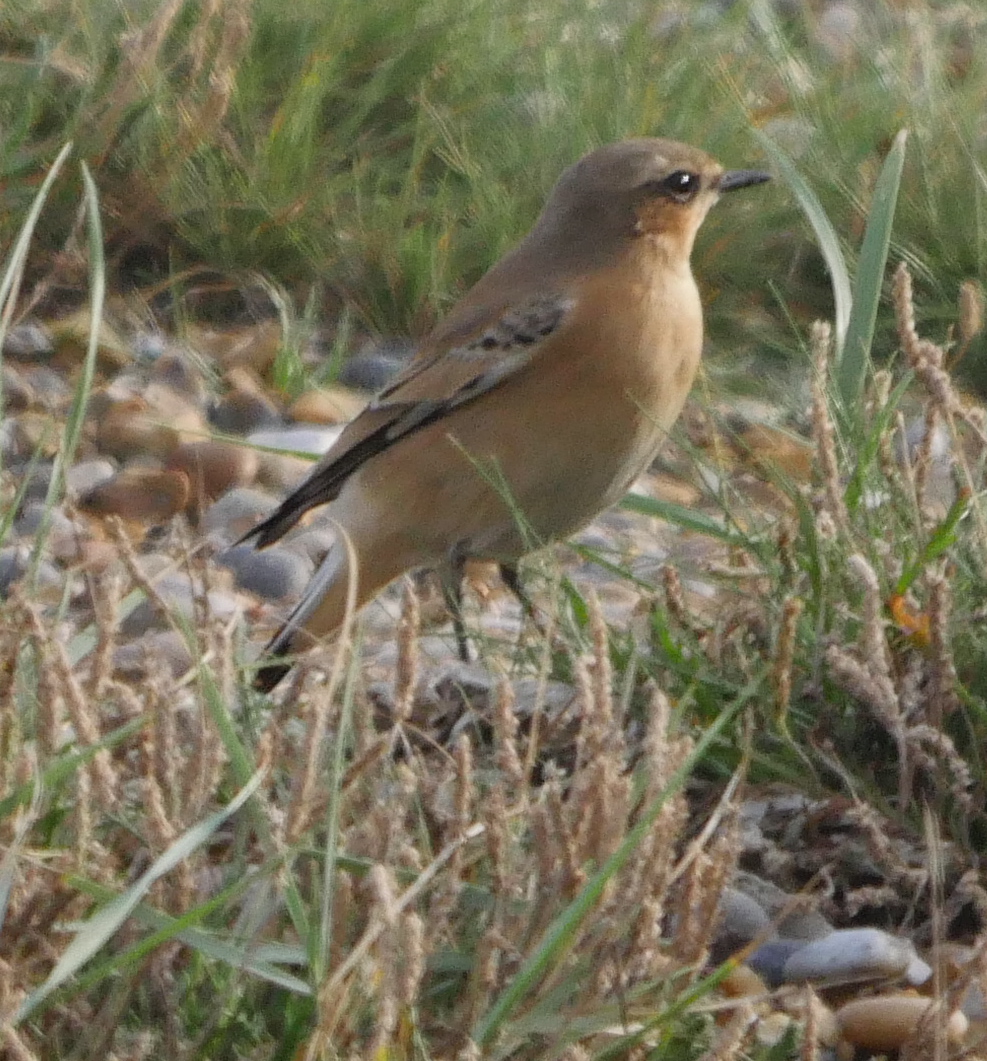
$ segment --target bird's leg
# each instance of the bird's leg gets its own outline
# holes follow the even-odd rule
[[[520,604],[526,618],[533,622],[537,628],[541,631],[541,624],[538,614],[530,597],[527,593],[520,578],[518,566],[513,563],[500,563],[498,566],[501,579],[506,588],[513,594]]]
[[[444,599],[451,616],[460,659],[465,663],[471,663],[471,657],[465,624],[462,612],[463,591],[462,587],[465,571],[466,555],[457,543],[449,553],[447,564],[439,574]]]

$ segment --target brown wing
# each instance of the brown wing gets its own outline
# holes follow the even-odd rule
[[[543,296],[505,310],[491,323],[477,325],[473,335],[459,344],[444,345],[417,358],[352,421],[302,485],[284,501],[274,513],[247,533],[239,542],[255,539],[259,548],[277,541],[311,508],[335,500],[346,480],[365,462],[405,438],[481,397],[527,365],[537,354],[547,338],[559,330],[575,303],[571,298],[560,296]]]

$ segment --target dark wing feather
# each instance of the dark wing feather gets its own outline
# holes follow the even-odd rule
[[[468,342],[417,359],[374,399],[372,403],[351,423],[308,478],[272,515],[250,530],[237,544],[254,539],[260,548],[280,539],[311,508],[335,500],[347,479],[368,460],[408,436],[436,422],[487,393],[529,363],[547,338],[557,332],[574,304],[570,298],[555,296],[540,298],[508,310]]]

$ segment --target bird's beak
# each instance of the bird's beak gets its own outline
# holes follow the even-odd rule
[[[725,192],[763,183],[771,180],[771,175],[763,171],[751,170],[737,170],[724,172],[719,179],[717,187],[720,192]]]

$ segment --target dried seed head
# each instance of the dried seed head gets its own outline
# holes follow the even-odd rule
[[[983,331],[984,300],[983,290],[977,281],[969,279],[961,284],[959,296],[959,334],[961,342],[965,347]]]

